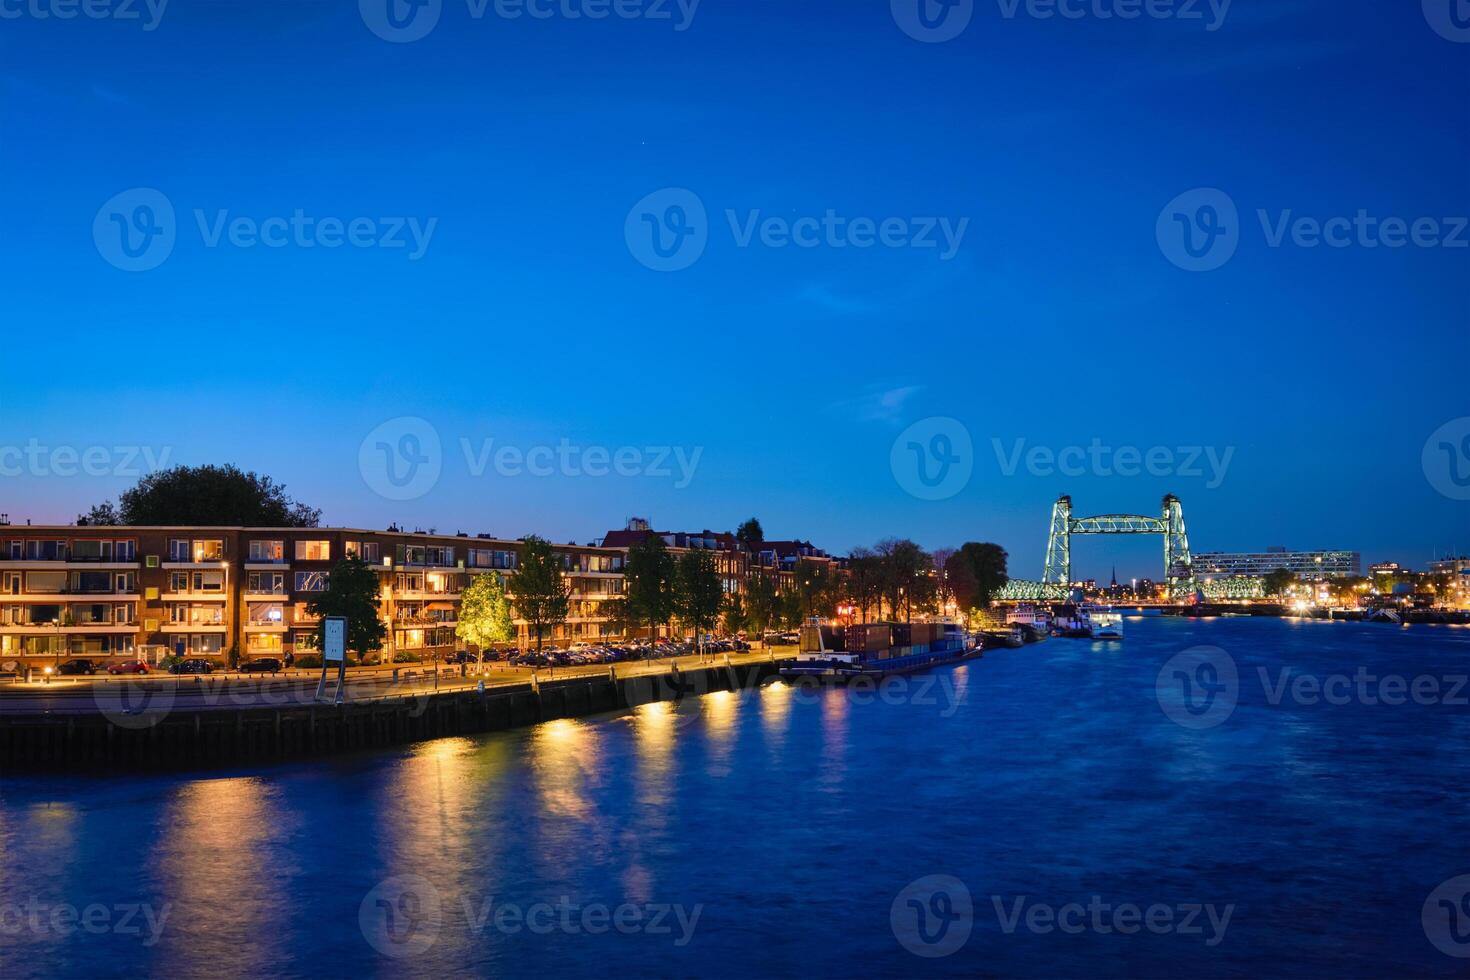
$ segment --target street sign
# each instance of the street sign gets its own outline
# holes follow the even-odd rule
[[[347,620],[342,617],[331,617],[324,620],[325,639],[324,646],[324,661],[332,663],[345,663]]]

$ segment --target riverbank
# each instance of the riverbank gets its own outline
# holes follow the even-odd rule
[[[493,732],[553,720],[628,709],[656,701],[678,701],[718,691],[755,687],[776,673],[778,662],[769,659],[621,674],[615,670],[596,674],[481,686],[465,681],[439,691],[419,684],[346,700],[343,704],[315,703],[300,685],[280,692],[283,702],[188,704],[173,686],[109,684],[91,692],[94,705],[90,710],[0,713],[0,769],[7,771],[102,771],[205,768],[386,747],[431,739]]]

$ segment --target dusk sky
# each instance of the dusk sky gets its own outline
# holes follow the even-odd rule
[[[158,18],[138,0],[140,20],[38,17],[8,0],[0,35],[0,193],[9,239],[1,269],[7,383],[0,395],[0,508],[14,521],[63,522],[126,488],[147,458],[172,463],[230,462],[274,476],[333,525],[417,527],[588,542],[639,514],[665,529],[728,529],[756,514],[771,538],[804,537],[835,553],[891,535],[934,547],[991,539],[1010,550],[1012,576],[1040,578],[1050,503],[1070,492],[1077,514],[1157,513],[1162,493],[1180,495],[1195,551],[1339,547],[1420,567],[1437,553],[1470,551],[1470,506],[1457,482],[1470,453],[1439,455],[1437,429],[1457,447],[1470,409],[1469,231],[1470,45],[1410,0],[1238,0],[1177,17],[1038,17],[1006,0],[974,0],[972,20],[953,39],[916,39],[887,0],[665,2],[660,17],[571,18],[588,0],[543,3],[547,19],[447,0],[424,38],[384,40],[383,1],[171,0]],[[1368,230],[1337,248],[1281,229],[1297,219],[1355,218],[1429,220],[1437,242],[1387,247]],[[1159,540],[1077,541],[1077,574],[1161,577]],[[1168,236],[1177,212],[1207,231],[1201,201],[1234,204],[1219,267],[1198,271]],[[633,476],[593,459],[539,477],[494,452],[563,445],[599,449]],[[934,501],[903,469],[914,441],[969,473]],[[132,272],[109,232],[173,235],[154,268]],[[705,247],[665,272],[646,234],[688,228]],[[379,445],[421,455],[421,486],[385,485]],[[331,246],[324,219],[358,220],[374,247]],[[267,247],[250,234],[299,212],[314,224]],[[105,452],[100,475],[67,475],[67,452]],[[1154,457],[1156,473],[1117,474],[1117,449]],[[767,218],[815,226],[825,229],[794,245]],[[1076,463],[1067,474],[1025,455],[1037,447]]]

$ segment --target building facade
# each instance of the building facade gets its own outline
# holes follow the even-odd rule
[[[142,659],[154,662],[166,655],[226,660],[232,650],[242,659],[314,652],[318,622],[307,609],[312,598],[327,588],[334,563],[352,554],[378,570],[381,587],[380,615],[389,632],[381,660],[404,654],[430,658],[453,652],[460,596],[473,574],[496,573],[508,578],[515,568],[520,541],[331,528],[309,529],[0,526],[0,667],[38,666],[78,657],[100,661]],[[573,588],[570,615],[549,642],[595,641],[620,635],[604,604],[622,597],[624,553],[616,549],[554,545]],[[532,645],[524,623],[520,623],[520,646]]]
[[[1361,557],[1359,553],[1346,551],[1289,551],[1284,548],[1272,548],[1260,553],[1204,553],[1193,556],[1193,571],[1196,577],[1263,576],[1273,571],[1288,570],[1304,581],[1324,578],[1355,577],[1361,574]]]

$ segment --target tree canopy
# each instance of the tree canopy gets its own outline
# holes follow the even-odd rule
[[[677,560],[674,579],[673,602],[675,613],[684,627],[694,630],[696,637],[713,629],[718,619],[725,598],[713,555],[709,551],[695,550],[682,553]]]
[[[515,639],[515,630],[510,602],[499,574],[492,572],[474,576],[463,592],[456,633],[458,638],[483,650],[497,643],[505,643]]]
[[[317,648],[325,651],[325,618],[342,617],[347,620],[347,646],[360,656],[380,651],[386,638],[386,628],[381,620],[379,610],[381,589],[378,571],[356,557],[348,557],[338,562],[330,574],[327,589],[308,602],[308,612],[313,616],[323,618],[317,629]]]
[[[655,637],[659,626],[667,623],[674,614],[674,581],[676,573],[675,562],[662,538],[656,535],[650,535],[630,547],[624,569],[626,597],[624,601],[627,619],[632,624],[647,624]]]
[[[749,551],[756,551],[756,546],[762,543],[764,539],[763,529],[758,519],[753,517],[740,524],[735,533],[736,540]]]
[[[549,542],[537,536],[529,536],[523,541],[519,550],[518,567],[512,575],[510,584],[516,610],[529,627],[535,638],[537,650],[541,649],[546,630],[566,620],[570,609],[571,582],[562,573],[562,563]]]
[[[285,527],[318,527],[322,512],[289,498],[285,487],[264,476],[229,465],[179,466],[146,475],[132,488],[124,492],[116,504],[108,502],[95,506],[78,521],[83,524],[124,526]]]

